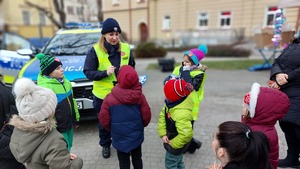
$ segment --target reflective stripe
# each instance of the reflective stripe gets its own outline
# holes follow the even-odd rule
[[[19,73],[18,78],[24,77],[23,76],[23,75],[28,66],[38,58],[33,58],[35,59],[32,59],[27,63],[23,66]]]
[[[14,82],[16,77],[14,76],[3,75],[3,79],[5,84],[13,84],[13,82]]]
[[[101,29],[86,29],[82,30],[78,29],[73,29],[75,30],[70,30],[58,31],[57,34],[73,34],[88,33],[101,33]]]
[[[101,99],[104,99],[108,93],[110,93],[113,87],[114,87],[113,84],[114,81],[117,81],[115,74],[116,73],[114,73],[109,76],[100,80],[97,81],[93,81],[93,91],[92,91],[95,96]],[[97,55],[99,64],[98,70],[101,71],[107,70],[108,67],[111,66],[111,63],[108,58],[108,54],[106,53],[100,48],[99,43],[93,45],[93,47]],[[123,65],[128,65],[129,61],[130,53],[130,49],[129,45],[125,43],[121,43],[121,58],[120,67]]]

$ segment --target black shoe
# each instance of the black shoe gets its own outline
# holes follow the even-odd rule
[[[108,158],[110,157],[110,147],[103,147],[102,150],[102,154],[103,158],[107,159]]]
[[[188,150],[189,153],[192,154],[197,150],[195,149],[199,149],[202,145],[202,141],[201,143],[200,141],[193,138],[191,142],[190,146]]]
[[[202,147],[202,142],[194,138],[193,140],[195,144],[195,147],[198,149],[200,149],[201,145]]]
[[[298,168],[299,169],[300,167],[300,162],[299,161],[293,162],[286,158],[284,159],[280,159],[278,165],[278,167],[285,168],[289,168],[287,167],[294,168]]]

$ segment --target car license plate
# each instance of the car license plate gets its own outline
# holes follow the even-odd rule
[[[80,101],[75,102],[77,103],[77,108],[79,109],[83,109],[83,103],[84,102]]]

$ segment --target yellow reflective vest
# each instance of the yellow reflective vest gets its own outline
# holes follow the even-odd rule
[[[93,82],[93,88],[92,93],[97,97],[101,99],[103,99],[105,98],[107,94],[109,94],[114,86],[113,82],[116,81],[117,81],[115,73],[113,73],[107,77],[100,80],[94,81]],[[100,71],[106,71],[110,65],[111,67],[112,65],[108,58],[109,57],[107,53],[106,53],[100,48],[99,43],[97,43],[93,45],[93,47],[94,49],[98,58],[98,65],[99,65],[97,70]],[[121,56],[120,67],[123,65],[128,65],[130,56],[130,49],[129,45],[125,43],[121,43]]]
[[[200,104],[204,97],[204,84],[206,79],[206,75],[203,71],[195,69],[191,71],[190,70],[190,74],[193,79],[196,75],[203,74],[203,78],[202,82],[198,91],[192,90],[194,91],[190,94],[192,98],[194,103],[192,112],[193,116],[193,120],[197,120],[200,107]],[[180,66],[174,68],[173,74],[177,76],[180,76]]]

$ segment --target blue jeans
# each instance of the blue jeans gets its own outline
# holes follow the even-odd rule
[[[110,131],[105,130],[102,125],[101,126],[99,119],[98,121],[99,137],[100,138],[99,142],[100,146],[105,147],[110,147],[112,141],[111,140],[111,135]],[[93,101],[93,106],[96,113],[97,113],[97,118],[100,112],[101,106],[103,102],[103,100],[98,98],[95,95]]]
[[[167,151],[166,150],[165,161],[165,165],[166,169],[185,169],[185,167],[183,159],[183,154],[176,155],[172,154]]]

